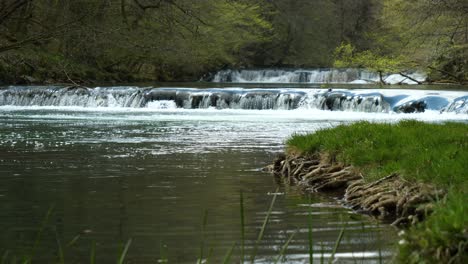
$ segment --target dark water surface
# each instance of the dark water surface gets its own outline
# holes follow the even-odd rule
[[[59,245],[63,246],[66,263],[89,263],[92,242],[96,243],[96,257],[99,263],[115,262],[125,242],[132,238],[127,260],[131,263],[158,263],[167,258],[170,263],[196,263],[201,248],[204,244],[204,256],[210,256],[210,263],[219,263],[235,242],[234,259],[239,261],[241,236],[239,201],[240,191],[244,193],[246,243],[246,254],[252,253],[256,238],[278,185],[272,176],[259,171],[284,149],[284,140],[293,133],[309,132],[320,128],[333,126],[347,120],[339,117],[334,119],[314,118],[303,113],[293,113],[285,111],[155,110],[47,108],[3,108],[0,113],[0,255],[9,250],[9,254],[18,256],[29,255],[47,211],[53,205],[53,211],[40,238],[34,259],[39,263],[50,263],[57,260]],[[314,258],[329,257],[342,227],[346,225],[343,240],[336,255],[341,263],[379,262],[379,255],[386,259],[392,255],[391,245],[396,240],[395,230],[342,207],[332,198],[318,194],[309,199],[294,187],[281,186],[263,239],[260,243],[257,256],[257,263],[272,263],[291,234],[296,233],[286,253],[288,263],[308,263],[308,218],[312,219],[314,251]],[[206,210],[207,224],[203,233],[201,228]],[[71,246],[66,245],[80,233],[79,239]]]

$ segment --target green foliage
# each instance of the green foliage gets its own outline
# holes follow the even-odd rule
[[[419,224],[402,235],[399,245],[399,249],[398,262],[403,263],[468,263],[468,208],[466,195],[466,191],[453,190],[448,196],[435,207],[433,214],[429,216],[427,220]]]
[[[376,27],[369,29],[366,33],[372,41],[372,45],[366,47],[354,41],[346,42],[352,44],[343,44],[335,50],[335,67],[363,67],[371,70],[390,73],[421,68],[428,72],[432,80],[453,81],[461,83],[468,81],[468,70],[466,66],[468,61],[468,53],[467,49],[468,39],[468,22],[466,1],[462,0],[433,1],[419,0],[413,1],[395,0],[386,0],[381,2],[381,9],[377,14],[378,22]]]
[[[39,0],[4,0],[0,7],[0,77],[4,83],[24,81],[24,76],[32,76],[44,83],[48,79],[55,81],[85,80],[114,81],[153,80],[195,80],[205,73],[225,67],[331,67],[362,67],[381,72],[395,72],[417,68],[429,69],[432,79],[455,81],[462,83],[467,80],[467,64],[468,18],[465,0],[429,1],[425,0],[408,1],[400,0],[331,0],[309,1],[274,0],[205,0],[201,1],[183,0],[99,0],[65,0],[61,1]]]
[[[334,63],[334,67],[339,68],[353,67],[357,67],[356,64],[354,57],[355,53],[355,47],[349,43],[343,43],[335,49],[334,54],[335,59]]]
[[[313,134],[307,135],[296,135],[289,139],[287,144],[290,151],[308,154],[319,152],[329,153],[330,157],[347,164],[351,164],[361,170],[367,181],[376,180],[395,172],[400,173],[403,178],[409,181],[422,181],[446,189],[449,193],[443,200],[436,204],[434,211],[424,222],[410,228],[400,240],[399,253],[397,260],[402,263],[466,263],[468,259],[468,197],[466,192],[468,185],[467,175],[468,167],[468,124],[455,123],[435,124],[430,124],[414,121],[403,121],[397,124],[374,124],[367,122],[361,122],[350,125],[342,125],[335,128],[320,130]]]
[[[335,58],[334,67],[341,68],[349,67],[358,68],[366,68],[372,71],[380,72],[385,73],[394,73],[410,69],[415,66],[409,62],[402,56],[387,56],[379,55],[370,50],[366,50],[361,52],[356,52],[356,48],[350,44],[343,43],[335,49]]]
[[[272,24],[264,18],[264,6],[252,2],[221,0],[192,1],[186,0],[158,1],[143,0],[137,1],[105,0],[107,1],[73,0],[59,1],[52,3],[46,0],[38,0],[27,4],[27,9],[20,8],[13,10],[16,15],[24,15],[25,19],[20,21],[11,18],[1,19],[5,6],[0,5],[0,36],[9,36],[0,40],[0,74],[18,79],[23,75],[32,76],[43,81],[49,78],[61,81],[78,80],[82,79],[128,81],[133,79],[148,80],[168,80],[189,78],[198,79],[201,74],[228,64],[236,65],[246,59],[239,55],[251,47],[270,41]],[[17,68],[17,64],[30,66]]]
[[[455,45],[449,48],[445,53],[441,54],[434,59],[431,63],[429,70],[430,75],[435,79],[446,79],[455,81],[459,83],[467,82],[465,81],[468,80],[468,44],[461,45]]]
[[[432,78],[453,80],[461,83],[467,80],[466,76],[467,70],[465,65],[468,58],[468,52],[460,52],[459,47],[468,45],[468,16],[466,16],[467,9],[466,0],[460,0],[434,1],[418,0],[414,1],[394,0],[385,0],[383,10],[381,17],[384,27],[377,38],[380,47],[385,47],[387,50],[392,49],[394,54],[402,55],[414,62],[423,67],[431,67]]]

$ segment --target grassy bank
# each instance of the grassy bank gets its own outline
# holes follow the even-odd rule
[[[423,262],[464,263],[468,260],[468,199],[467,195],[468,151],[468,125],[456,123],[436,124],[430,124],[413,121],[404,121],[397,124],[373,124],[366,122],[361,122],[350,125],[342,125],[332,129],[321,130],[309,135],[296,135],[287,141],[288,152],[302,154],[325,153],[332,159],[358,168],[366,181],[374,181],[396,172],[405,180],[413,182],[425,182],[447,191],[448,195],[437,202],[433,212],[425,221],[408,229],[399,242],[399,253],[398,260],[405,262],[419,263]]]

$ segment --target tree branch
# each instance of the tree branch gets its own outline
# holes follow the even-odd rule
[[[186,15],[190,16],[190,17],[194,18],[204,25],[208,25],[208,23],[203,20],[199,17],[195,15],[189,10],[187,10],[178,5],[174,0],[166,0],[167,2],[175,7],[180,11]]]
[[[49,32],[44,32],[28,37],[24,39],[8,45],[0,46],[0,53],[5,52],[11,50],[19,49],[25,46],[38,41],[45,40],[52,38],[66,31],[68,31],[70,25],[77,23],[83,19],[86,15],[85,15],[80,18],[74,21],[57,26],[53,31]]]
[[[0,10],[0,24],[4,23],[9,17],[19,9],[31,1],[33,0],[15,0],[8,6]]]
[[[461,80],[455,75],[447,71],[440,69],[435,68],[431,66],[428,66],[428,68],[439,72],[453,78],[462,84],[463,84],[463,80]]]
[[[404,72],[399,72],[400,75],[412,81],[418,83],[416,84],[421,84],[423,83],[419,81],[406,74],[402,73]]]
[[[156,9],[160,8],[161,4],[164,0],[159,0],[159,2],[155,4],[146,4],[146,5],[141,3],[140,0],[134,0],[134,3],[141,9],[145,11],[147,10],[145,9]]]

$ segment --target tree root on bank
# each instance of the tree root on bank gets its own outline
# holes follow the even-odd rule
[[[371,214],[381,219],[394,219],[393,226],[416,224],[433,211],[433,202],[443,197],[445,194],[442,190],[438,190],[431,185],[419,183],[411,183],[404,180],[395,173],[373,182],[366,182],[363,176],[355,168],[331,160],[325,156],[316,154],[311,156],[280,155],[266,170],[271,172],[279,179],[288,184],[294,184],[309,192],[330,191],[343,191],[343,201],[345,205],[357,210]]]

